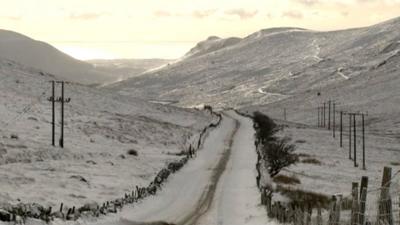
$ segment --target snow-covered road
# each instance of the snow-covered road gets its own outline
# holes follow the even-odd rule
[[[256,184],[256,175],[255,164],[257,157],[254,147],[254,132],[251,120],[238,115],[233,112],[226,112],[224,116],[221,125],[210,133],[204,144],[204,148],[199,152],[197,157],[176,174],[171,177],[162,190],[156,196],[150,197],[133,207],[125,207],[120,213],[100,219],[101,220],[83,224],[92,224],[101,225],[105,224],[122,225],[149,224],[173,224],[184,225],[188,224],[211,225],[220,225],[269,224],[265,209],[259,205],[260,197]]]

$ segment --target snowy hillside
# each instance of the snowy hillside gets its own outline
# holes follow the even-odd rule
[[[145,102],[133,98],[120,96],[110,92],[73,84],[65,84],[65,96],[71,98],[71,102],[65,105],[65,148],[51,147],[51,103],[46,100],[51,95],[51,85],[49,81],[55,78],[38,70],[30,68],[8,60],[0,60],[0,176],[0,205],[33,202],[49,206],[58,207],[62,200],[66,206],[79,205],[90,202],[104,202],[121,196],[136,185],[147,185],[168,161],[175,160],[178,156],[169,153],[180,152],[188,147],[198,136],[205,126],[218,119],[204,111],[182,109]],[[59,103],[56,107],[57,126],[56,131],[57,143],[59,135]],[[136,150],[137,156],[128,153],[129,150]],[[55,91],[59,97],[60,88]]]
[[[168,67],[127,80],[111,87],[125,95],[130,95],[174,100],[179,101],[178,105],[185,106],[190,106],[202,103],[209,104],[220,107],[244,107],[252,105],[262,105],[285,99],[291,99],[299,105],[311,102],[307,107],[316,106],[316,93],[321,90],[323,98],[339,98],[339,94],[353,90],[352,100],[344,95],[338,99],[343,104],[352,103],[358,100],[358,104],[370,103],[371,95],[376,95],[377,100],[385,97],[385,101],[375,101],[374,104],[388,104],[389,109],[393,108],[393,104],[396,100],[393,94],[399,85],[399,79],[397,75],[399,70],[400,32],[400,18],[365,28],[328,32],[320,32],[295,28],[278,28],[262,30],[251,35],[230,45],[214,47],[214,43],[223,39],[212,38],[201,43],[187,54],[192,55]],[[195,54],[203,50],[203,54]]]
[[[0,58],[8,59],[14,61],[15,61],[27,66],[37,68],[55,75],[60,79],[87,84],[102,83],[106,81],[115,80],[112,76],[99,71],[95,71],[94,67],[91,64],[77,60],[61,52],[52,46],[46,43],[34,40],[21,34],[6,30],[0,30]]]
[[[238,38],[232,38],[222,39],[213,35],[206,40],[199,43],[193,48],[185,55],[185,58],[201,56],[202,55],[208,54],[238,43],[242,39]]]

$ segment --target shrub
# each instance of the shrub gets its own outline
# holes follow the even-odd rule
[[[278,133],[279,129],[279,128],[274,121],[267,116],[259,112],[254,112],[254,114],[253,119],[256,131],[256,139],[262,144],[266,144],[267,142],[275,140],[274,136],[277,131]]]
[[[261,150],[263,151],[265,156],[268,163],[268,171],[271,177],[276,176],[282,169],[298,162],[298,156],[292,152],[296,151],[295,150],[295,145],[289,144],[289,139],[285,138],[281,139],[277,139],[269,142],[265,145],[263,145]]]
[[[274,121],[267,116],[259,112],[255,112],[253,117],[254,125],[256,132],[256,138],[257,144],[263,154],[264,158],[268,164],[268,171],[271,177],[276,176],[282,169],[291,165],[298,161],[298,156],[292,152],[296,151],[295,150],[295,145],[289,144],[290,139],[286,138],[278,138],[274,136],[279,130],[279,128]]]
[[[135,156],[138,156],[138,154],[137,150],[133,149],[131,149],[127,151],[127,154]]]

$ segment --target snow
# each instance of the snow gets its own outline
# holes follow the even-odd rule
[[[339,69],[338,67],[337,73],[341,76],[346,80],[350,79],[349,78],[349,77],[345,75],[342,71],[343,71],[343,69],[341,66]]]
[[[232,146],[232,155],[224,174],[222,176],[221,181],[218,185],[213,204],[209,212],[200,220],[199,224],[210,225],[221,225],[225,224],[236,225],[243,225],[247,224],[251,225],[274,224],[276,223],[269,221],[264,207],[260,205],[260,194],[256,184],[256,174],[255,163],[257,160],[257,156],[254,145],[254,133],[253,124],[250,119],[240,116],[232,112],[228,112],[229,116],[239,121],[239,129],[235,136],[235,139]]]
[[[358,84],[364,97],[371,93],[365,82],[371,77],[387,84],[393,80],[398,85],[398,81],[395,77],[399,70],[397,63],[398,55],[393,54],[399,47],[397,43],[400,32],[399,20],[393,20],[388,22],[365,28],[326,32],[309,31],[296,28],[282,28],[262,30],[246,37],[234,44],[196,56],[185,58],[168,67],[112,85],[108,88],[126,95],[135,95],[140,94],[149,99],[160,97],[170,100],[176,100],[175,105],[186,107],[201,104],[207,104],[222,109],[231,107],[238,108],[244,108],[256,105],[264,105],[293,98],[297,100],[307,99],[308,95],[321,90],[334,89],[339,93],[344,89],[351,89],[352,85]],[[263,94],[259,92],[260,88],[265,92],[282,94],[280,96]],[[226,39],[206,40],[207,46],[211,46],[213,41]],[[393,104],[394,98],[387,101]],[[344,68],[340,72],[337,68]],[[374,90],[376,94],[380,90]],[[304,100],[298,104],[304,104]]]
[[[69,83],[65,85],[66,97],[73,99],[65,107],[65,148],[51,147],[51,103],[46,100],[50,95],[50,80],[55,78],[38,70],[30,68],[8,60],[0,60],[0,182],[0,205],[35,202],[48,207],[58,208],[62,201],[66,207],[81,206],[86,203],[108,201],[121,197],[125,193],[133,189],[135,185],[146,186],[167,163],[178,158],[174,153],[180,152],[195,142],[203,128],[218,119],[205,111],[186,109],[151,103],[135,98],[125,97],[107,91]],[[58,143],[59,131],[59,103],[56,107],[56,143]],[[131,156],[126,152],[131,149],[137,150],[138,156]],[[86,182],[73,178],[83,176]],[[18,139],[11,138],[12,135],[17,135]],[[57,87],[56,94],[61,91]]]
[[[15,61],[25,65],[45,71],[56,75],[60,79],[88,84],[94,84],[117,79],[111,74],[103,73],[102,71],[96,70],[91,64],[77,60],[67,55],[50,45],[46,43],[34,40],[21,34],[14,32],[0,29],[0,58],[3,58]]]
[[[362,170],[362,149],[361,134],[357,134],[357,159],[358,167],[354,167],[354,162],[349,159],[348,140],[348,127],[345,125],[343,139],[343,149],[339,145],[339,132],[336,133],[336,138],[332,138],[332,131],[308,126],[290,123],[285,123],[289,127],[285,127],[279,134],[279,136],[290,137],[292,141],[296,146],[296,153],[309,156],[300,156],[300,162],[283,170],[280,174],[297,177],[301,183],[297,185],[288,185],[294,188],[323,194],[329,197],[338,193],[349,198],[351,195],[351,188],[352,182],[360,182],[363,175],[369,177],[368,196],[367,208],[370,214],[377,213],[376,202],[380,193],[379,188],[381,184],[383,169],[386,166],[391,166],[393,175],[400,170],[400,165],[397,163],[400,158],[400,151],[398,148],[398,140],[387,137],[374,135],[367,131],[366,138],[366,170]],[[400,176],[396,176],[392,181],[391,187],[394,194],[399,193],[400,189]],[[321,164],[313,164],[301,162],[305,159],[315,159],[321,162]],[[351,156],[354,158],[352,149]]]
[[[182,170],[170,177],[158,194],[147,198],[134,206],[127,206],[119,213],[94,219],[82,219],[70,224],[93,225],[110,224],[114,225],[125,224],[162,224],[160,221],[177,224],[205,224],[209,225],[216,224],[236,224],[240,225],[275,224],[275,222],[269,221],[264,207],[260,205],[260,195],[256,183],[256,174],[255,165],[257,157],[254,146],[254,133],[252,121],[229,111],[223,118],[221,126],[210,132],[196,158],[190,161]],[[228,159],[226,167],[221,169],[220,164]],[[217,179],[215,175],[222,172],[221,178]],[[63,224],[56,220],[54,224]],[[232,147],[228,156],[229,148]]]

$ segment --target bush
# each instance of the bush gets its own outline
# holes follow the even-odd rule
[[[138,156],[138,154],[137,150],[133,149],[131,149],[127,151],[127,154],[135,156]]]
[[[282,169],[298,162],[298,156],[292,152],[296,151],[295,150],[295,145],[289,144],[289,139],[285,138],[281,139],[277,139],[269,142],[265,145],[263,145],[261,150],[263,151],[266,158],[265,160],[268,162],[268,171],[271,177],[276,176]]]
[[[256,138],[260,143],[261,144],[265,144],[270,141],[274,141],[275,140],[274,136],[279,130],[279,128],[274,121],[267,116],[259,112],[255,112],[253,118],[254,123],[256,131]]]
[[[282,169],[291,165],[298,161],[298,156],[292,152],[296,151],[295,150],[295,145],[289,144],[290,140],[287,138],[278,138],[274,136],[279,130],[279,128],[275,122],[267,116],[259,112],[255,112],[253,118],[255,128],[256,132],[256,139],[258,146],[263,154],[264,158],[268,164],[268,171],[271,177],[276,176]]]

